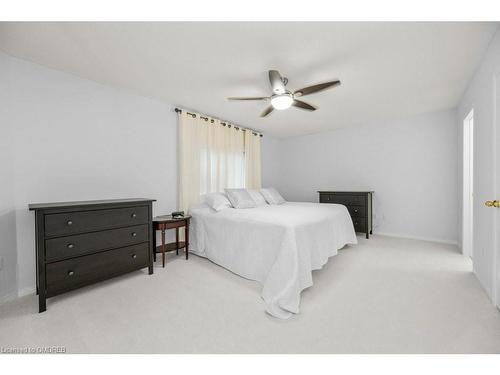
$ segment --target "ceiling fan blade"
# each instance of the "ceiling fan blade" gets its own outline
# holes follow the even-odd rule
[[[227,100],[244,100],[242,101],[249,100],[247,101],[254,100],[266,100],[270,98],[266,97],[228,97]]]
[[[292,106],[310,111],[315,111],[316,109],[317,108],[305,102],[298,100],[294,100],[294,103],[293,101]]]
[[[274,94],[281,94],[285,93],[285,83],[284,85],[283,79],[279,72],[276,70],[269,70],[269,80]]]
[[[334,80],[336,81],[332,81],[318,84],[310,86],[297,90],[294,92],[294,96],[303,96],[318,92],[337,86],[338,86],[342,83],[338,80]]]
[[[265,117],[269,115],[274,109],[274,107],[272,106],[267,107],[261,114],[260,117]]]

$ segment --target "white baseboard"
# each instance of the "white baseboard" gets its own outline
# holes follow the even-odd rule
[[[458,246],[458,242],[454,240],[447,240],[432,238],[415,236],[411,235],[394,233],[381,232],[377,232],[374,234],[378,235],[391,237],[408,239],[425,241],[429,242],[433,242]]]
[[[31,294],[35,294],[36,292],[36,288],[34,287],[29,287],[21,289],[18,292],[18,297],[23,297]]]
[[[36,292],[36,288],[32,287],[28,287],[18,290],[19,291],[14,291],[2,296],[0,296],[0,304],[6,303],[13,300],[29,295],[37,293]]]
[[[2,296],[0,296],[0,304],[2,304],[13,300],[19,297],[17,291],[14,291]]]

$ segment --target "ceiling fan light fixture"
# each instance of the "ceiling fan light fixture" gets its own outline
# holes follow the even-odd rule
[[[271,96],[265,97],[233,97],[227,98],[228,100],[249,101],[261,101],[263,100],[271,102],[260,115],[261,118],[266,117],[275,110],[284,110],[293,107],[309,111],[313,111],[317,110],[317,107],[298,99],[296,99],[308,95],[323,91],[340,85],[342,83],[338,79],[309,86],[293,91],[288,90],[286,87],[288,79],[284,77],[276,70],[269,70],[268,73],[272,92]]]
[[[287,94],[276,95],[271,98],[271,104],[275,110],[283,110],[289,108],[292,104],[294,100],[291,94],[285,93]]]

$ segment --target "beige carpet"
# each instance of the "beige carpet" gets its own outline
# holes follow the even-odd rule
[[[374,236],[369,241],[359,236],[360,244],[343,250],[321,270],[314,272],[314,286],[302,293],[301,312],[286,322],[267,316],[260,298],[260,285],[237,276],[204,259],[194,256],[187,261],[170,253],[166,268],[162,269],[157,261],[153,277],[141,271],[50,299],[47,312],[38,315],[36,296],[28,296],[0,306],[0,348],[15,347],[65,346],[68,352],[115,353],[489,353],[500,353],[500,313],[490,302],[472,273],[470,261],[460,255],[456,247],[428,242]]]

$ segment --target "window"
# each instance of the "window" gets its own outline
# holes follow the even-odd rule
[[[195,114],[189,114],[183,110],[179,115],[179,209],[187,211],[191,205],[198,202],[200,195],[212,192],[220,192],[227,188],[260,188],[261,180],[260,151],[260,135],[250,130],[242,129],[220,121]]]

